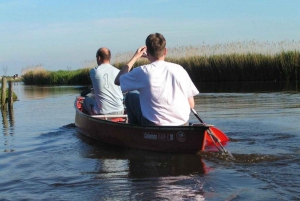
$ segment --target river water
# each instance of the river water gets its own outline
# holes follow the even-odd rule
[[[72,86],[64,87],[47,87],[25,86],[21,83],[17,83],[12,86],[20,101],[14,102],[13,112],[2,112],[2,134],[0,138],[0,200],[82,200],[208,200],[214,201],[225,200],[300,200],[300,104],[299,83],[226,83],[218,84],[214,83],[198,84],[201,93],[196,98],[196,109],[203,120],[207,123],[213,124],[227,134],[230,140],[224,147],[234,156],[235,160],[228,160],[218,153],[215,147],[207,147],[206,152],[197,154],[182,154],[160,153],[138,150],[117,147],[93,141],[77,133],[74,126],[75,112],[73,105],[75,98],[80,92],[81,88]],[[196,118],[191,114],[190,121],[197,122]]]

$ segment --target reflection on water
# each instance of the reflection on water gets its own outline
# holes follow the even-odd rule
[[[84,86],[39,86],[29,85],[25,85],[22,83],[15,83],[13,87],[14,91],[17,95],[19,100],[36,99],[41,99],[49,97],[58,96],[63,95],[67,93],[75,93],[79,95],[80,92]]]
[[[8,128],[8,119],[7,110],[3,109],[1,111],[2,116],[2,120],[3,126],[4,128]]]
[[[13,106],[10,106],[9,109],[9,120],[12,127],[13,127],[14,123],[14,111]]]
[[[184,197],[194,200],[204,199],[203,194],[204,176],[209,173],[210,169],[199,155],[187,154],[177,154],[152,152],[148,151],[124,148],[110,145],[94,141],[78,133],[78,137],[83,141],[88,144],[90,148],[85,151],[83,157],[88,159],[93,157],[96,161],[92,171],[84,172],[84,174],[91,175],[94,179],[105,180],[110,186],[109,190],[106,186],[100,186],[102,193],[98,195],[103,198],[104,193],[110,191],[120,192],[122,194],[119,198],[119,193],[114,196],[115,199],[121,199],[125,196],[131,198],[125,200],[149,200],[162,199],[179,200]]]
[[[3,128],[4,143],[5,149],[4,147],[4,152],[12,152],[15,150],[13,149],[8,148],[12,142],[13,136],[13,132],[11,132],[14,128],[14,118],[13,109],[11,108],[10,107],[9,112],[7,112],[7,107],[1,109],[2,118]]]
[[[209,169],[205,164],[202,159],[199,155],[185,154],[172,154],[168,153],[162,154],[157,152],[143,151],[145,150],[128,149],[115,146],[108,145],[100,142],[95,142],[95,141],[81,135],[78,135],[79,138],[93,146],[93,149],[85,156],[99,159],[99,162],[96,168],[100,174],[104,171],[105,172],[109,169],[113,171],[107,171],[117,173],[116,167],[116,163],[120,163],[121,172],[128,174],[129,177],[137,178],[150,177],[156,177],[173,176],[195,174],[204,174],[208,173]]]
[[[217,93],[250,93],[254,92],[255,93],[266,92],[270,93],[271,92],[286,92],[290,91],[292,92],[299,93],[300,87],[300,82],[229,82],[221,83],[208,82],[204,83],[195,83],[196,87],[198,88],[201,93],[212,93],[210,92]]]
[[[9,111],[7,111],[7,108],[1,109],[2,116],[3,128],[6,129],[10,127],[13,127],[14,125],[14,112],[13,108],[10,108],[9,106]]]

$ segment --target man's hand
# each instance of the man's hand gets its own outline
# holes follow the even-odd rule
[[[134,55],[131,59],[127,64],[128,65],[123,66],[119,73],[115,79],[115,83],[116,85],[120,85],[120,76],[126,73],[130,72],[130,71],[132,68],[134,64],[139,58],[144,57],[146,56],[142,56],[146,53],[147,49],[146,46],[141,46],[143,47],[138,48]],[[147,59],[147,56],[146,57]]]
[[[134,56],[132,57],[135,58],[136,58],[136,60],[142,57],[145,58],[147,58],[147,54],[146,50],[147,52],[147,47],[145,46],[143,46],[139,48],[138,47],[137,51],[136,51]]]

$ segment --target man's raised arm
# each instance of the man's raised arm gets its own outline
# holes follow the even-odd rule
[[[120,76],[129,72],[132,68],[134,64],[137,60],[143,56],[143,54],[146,50],[146,46],[143,46],[139,48],[131,59],[127,64],[128,65],[123,66],[122,68],[116,77],[114,82],[116,85],[120,85]]]

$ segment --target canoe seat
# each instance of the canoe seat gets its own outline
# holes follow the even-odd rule
[[[124,122],[127,120],[124,118],[119,117],[121,118],[116,117],[118,118],[111,118],[111,121],[114,122]]]
[[[128,117],[125,113],[124,115],[91,115],[91,117],[97,118],[105,120],[108,120],[114,122],[124,122],[122,123],[126,122],[127,124]]]

